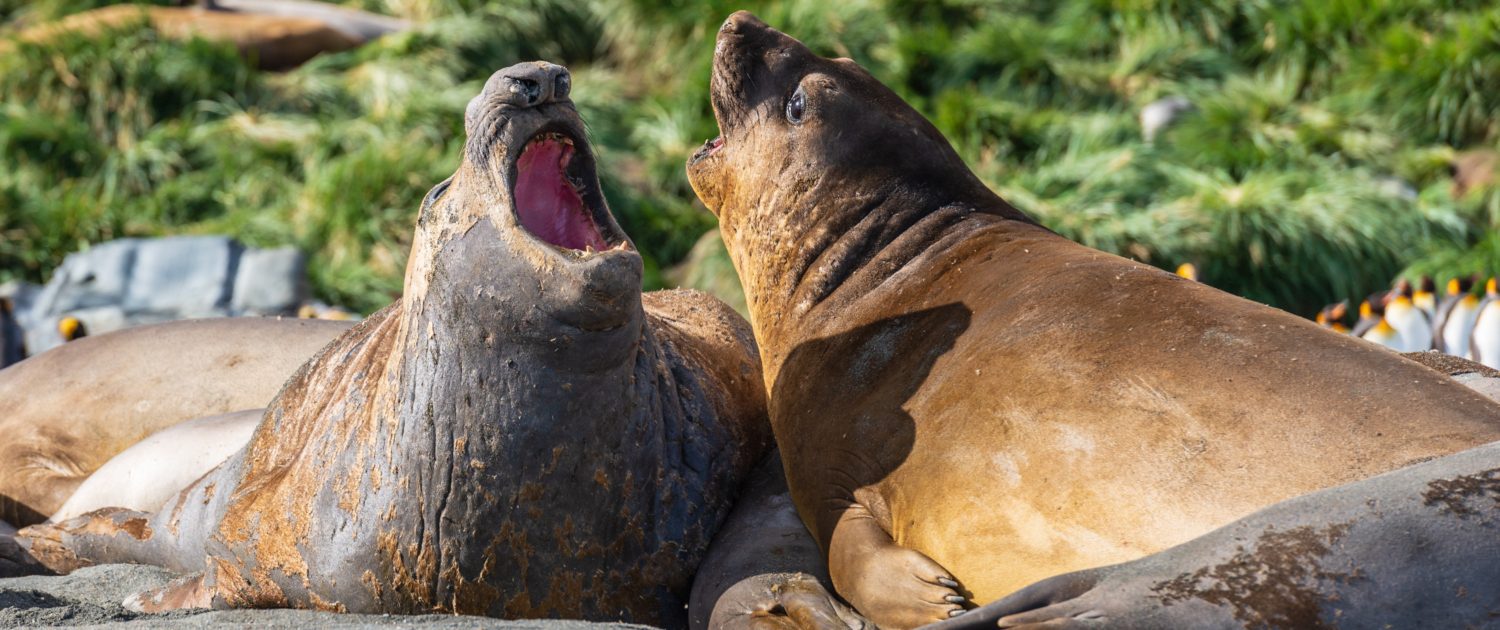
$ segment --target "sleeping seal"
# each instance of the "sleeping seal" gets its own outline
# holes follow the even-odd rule
[[[21,526],[39,523],[52,515],[89,475],[115,455],[157,431],[188,419],[265,407],[297,368],[327,343],[351,327],[350,323],[258,318],[225,318],[171,322],[85,337],[0,370],[0,462],[0,520]]]

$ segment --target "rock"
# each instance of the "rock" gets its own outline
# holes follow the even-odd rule
[[[236,315],[291,315],[307,298],[306,277],[306,256],[294,247],[265,250],[249,249],[244,251],[240,258],[234,282],[230,310]]]
[[[31,320],[22,324],[29,328],[36,326],[49,315],[65,313],[87,308],[121,304],[125,299],[136,260],[138,239],[123,239],[99,244],[86,250],[68,255],[38,296],[31,310]]]
[[[43,288],[16,282],[0,287],[0,297],[12,296],[14,320],[24,332],[26,354],[36,354],[65,342],[57,328],[63,317],[79,318],[89,334],[99,334],[133,326],[179,319],[245,315],[268,316],[294,315],[308,299],[305,256],[294,248],[264,249],[247,248],[226,236],[180,236],[155,239],[123,239],[102,243],[68,256]]]
[[[221,236],[188,236],[167,238],[138,242],[135,266],[129,278],[129,289],[121,305],[127,313],[144,312],[175,313],[182,317],[205,317],[225,314],[229,303],[235,263],[243,247],[230,238]]]
[[[477,628],[559,630],[648,630],[645,626],[558,620],[513,621],[450,615],[398,616],[388,615],[355,615],[297,610],[190,610],[154,615],[139,614],[124,609],[120,602],[133,593],[163,585],[174,577],[172,573],[156,567],[137,565],[104,565],[81,569],[67,576],[32,576],[0,580],[0,628],[64,626],[127,628],[219,628],[264,627],[300,630],[308,628],[378,628],[419,626],[427,628]]]

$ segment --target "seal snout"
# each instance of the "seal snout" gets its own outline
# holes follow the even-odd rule
[[[574,261],[600,253],[633,251],[631,244],[615,222],[600,188],[593,153],[586,139],[586,129],[570,99],[572,74],[563,66],[543,61],[515,64],[492,74],[481,93],[470,102],[465,118],[469,137],[465,158],[482,169],[499,160],[500,170],[486,171],[498,187],[509,190],[514,224],[529,236]]]
[[[571,77],[569,71],[562,66],[543,61],[517,64],[503,69],[493,75],[485,87],[484,94],[512,107],[534,107],[555,102],[567,101],[571,92]]]
[[[720,33],[727,35],[744,34],[752,31],[769,29],[768,25],[750,12],[745,10],[739,10],[729,16],[721,26]]]

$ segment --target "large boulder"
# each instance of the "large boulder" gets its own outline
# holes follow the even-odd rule
[[[0,289],[0,299],[10,300],[14,327],[24,331],[24,351],[33,355],[66,342],[59,324],[67,317],[76,321],[78,332],[96,334],[144,324],[191,318],[238,316],[295,316],[300,306],[308,302],[305,256],[294,248],[264,249],[248,248],[226,236],[180,236],[155,239],[122,239],[99,244],[68,256],[44,287],[14,283]],[[7,361],[8,344],[0,354],[0,368],[14,360]]]

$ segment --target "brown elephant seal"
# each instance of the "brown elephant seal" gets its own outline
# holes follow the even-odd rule
[[[364,43],[385,35],[410,29],[413,25],[410,21],[345,7],[329,2],[309,0],[196,0],[195,5],[201,9],[290,18],[301,18],[317,20],[359,42]]]
[[[297,607],[354,612],[479,614],[500,617],[564,617],[683,626],[692,576],[745,477],[771,446],[752,332],[728,307],[699,292],[641,293],[642,260],[608,212],[582,122],[569,99],[570,77],[562,67],[538,61],[495,72],[465,115],[468,138],[458,172],[429,192],[420,211],[402,299],[348,331],[302,368],[271,404],[247,446],[158,511],[101,510],[63,523],[23,529],[17,539],[33,557],[59,572],[94,562],[154,563],[192,576],[132,601],[143,610],[189,607]]]
[[[113,457],[86,478],[59,508],[49,516],[49,521],[63,521],[98,509],[111,507],[154,512],[183,489],[223,462],[247,442],[263,415],[264,409],[253,409],[184,421],[156,432]]]
[[[0,462],[0,520],[20,526],[39,523],[57,511],[82,482],[109,459],[157,431],[189,419],[266,406],[303,362],[352,325],[340,322],[254,318],[225,318],[171,322],[85,337],[0,370]]]
[[[1500,443],[1494,443],[1374,477],[1280,502],[1189,542],[1131,562],[1049,578],[984,607],[931,627],[935,630],[978,628],[1200,628],[1473,628],[1493,625],[1500,600],[1500,538],[1495,535],[1496,504],[1500,501]]]
[[[746,13],[737,13],[719,31],[712,78],[712,104],[722,133],[692,158],[687,171],[695,191],[716,215],[746,292],[769,393],[769,411],[798,511],[825,551],[836,591],[882,628],[912,627],[960,613],[965,597],[983,603],[1050,575],[1133,559],[1185,542],[1276,502],[1500,440],[1500,405],[1422,366],[1299,318],[1067,240],[1039,226],[985,187],[932,125],[853,61],[822,58]]]
[[[287,70],[302,64],[318,54],[348,50],[358,46],[364,42],[317,18],[216,10],[198,7],[188,8],[119,4],[77,13],[55,21],[26,28],[15,35],[14,39],[19,42],[43,45],[59,37],[73,33],[92,35],[142,22],[148,23],[165,38],[185,40],[195,37],[231,44],[246,59],[265,70]],[[0,41],[0,52],[4,52],[11,44]]]

